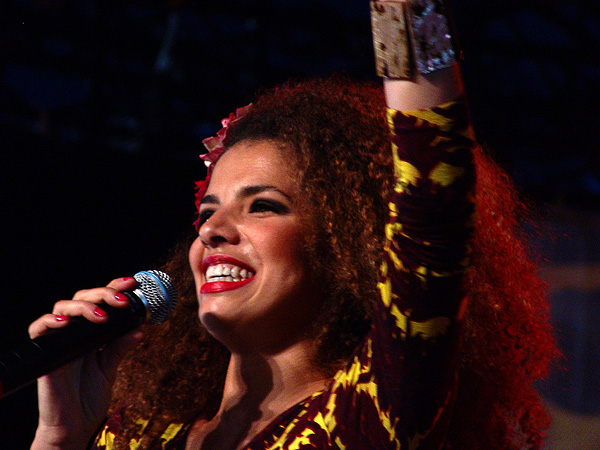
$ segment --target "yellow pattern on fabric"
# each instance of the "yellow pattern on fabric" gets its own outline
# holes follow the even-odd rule
[[[330,426],[336,426],[336,421],[334,414],[337,398],[336,393],[340,388],[345,391],[352,387],[356,388],[361,375],[369,374],[371,371],[372,345],[371,341],[369,338],[366,343],[367,353],[367,360],[370,362],[366,365],[363,365],[358,357],[354,357],[352,363],[347,370],[337,372],[334,377],[334,381],[331,390],[332,393],[329,399],[326,407],[327,413],[324,417],[324,422]]]
[[[382,410],[379,402],[379,398],[377,394],[377,385],[373,379],[369,384],[371,389],[363,391],[371,394],[370,397],[376,410],[381,424],[386,430],[389,434],[389,442],[391,443],[395,442],[397,450],[400,450],[400,444],[396,436],[396,427],[399,421],[399,418],[395,418],[392,420],[391,414],[391,410],[385,411]]]
[[[105,446],[107,450],[108,449],[112,448],[114,444],[115,434],[111,433],[105,426],[99,434],[97,440],[98,445],[103,446]]]
[[[410,337],[415,337],[418,335],[425,339],[431,339],[446,334],[451,324],[451,320],[448,318],[443,316],[439,316],[420,322],[411,320],[407,315],[402,314],[395,305],[391,312],[396,318],[396,325],[403,331],[405,336],[408,332],[409,327],[410,329]]]
[[[307,411],[304,409],[289,423],[280,437],[269,447],[264,450],[291,450],[297,448],[298,445],[305,443],[310,443],[310,441],[306,442],[297,442],[299,438],[301,437],[305,438],[310,435],[314,435],[314,432],[310,430],[304,430],[307,431],[311,431],[308,435],[303,433],[300,437],[296,438],[290,446],[283,446],[291,432],[296,432],[296,425],[301,418],[306,415]],[[312,401],[322,394],[322,392],[317,392],[310,398],[308,402]],[[322,429],[328,432],[327,428],[323,423],[319,423]]]
[[[371,369],[372,347],[370,338],[367,341],[367,358],[369,362],[367,365],[363,365],[358,357],[354,356],[352,363],[348,369],[344,371],[340,371],[335,375],[332,390],[334,393],[339,387],[346,388],[356,386],[361,375],[370,373]],[[335,402],[330,398],[327,406],[330,413],[333,410],[329,406],[335,406]]]
[[[384,250],[388,253],[390,259],[393,263],[396,270],[405,272],[409,272],[409,269],[405,267],[403,263],[399,257],[397,255],[389,246],[385,246]],[[388,227],[386,224],[386,233],[388,233]],[[394,227],[389,227],[392,228]]]
[[[391,300],[398,297],[392,291],[391,281],[387,276],[387,264],[383,263],[381,266],[380,272],[384,278],[384,281],[379,281],[378,286],[382,302],[387,308],[390,308],[390,314],[395,317],[396,325],[400,330],[403,337],[409,336],[414,337],[418,335],[425,339],[429,339],[446,334],[451,324],[451,320],[449,318],[442,316],[435,317],[421,322],[411,320],[408,315],[401,312],[397,306]]]
[[[400,159],[398,155],[398,146],[392,142],[391,146],[392,148],[392,154],[395,179],[395,186],[394,188],[395,192],[400,194],[404,192],[407,185],[416,185],[418,180],[421,176],[420,172],[414,166],[407,162]],[[388,125],[393,129],[394,119],[398,112],[394,110],[388,109],[387,114]]]
[[[387,108],[386,113],[386,118],[388,123],[388,127],[390,130],[394,130],[394,120],[396,116],[398,113],[398,111],[390,108]]]
[[[346,446],[343,444],[339,438],[340,437],[336,437],[335,442],[336,446],[341,450],[346,450]]]
[[[391,130],[395,129],[393,119],[398,114],[402,114],[408,117],[413,117],[417,119],[417,126],[419,126],[426,121],[438,126],[441,131],[448,132],[467,138],[472,141],[475,141],[475,135],[473,127],[470,124],[464,128],[455,128],[455,121],[446,115],[441,114],[431,109],[406,111],[399,112],[388,108],[387,115],[388,124]],[[456,103],[455,101],[451,101],[436,107],[436,110],[446,111],[453,107]],[[446,139],[441,137],[440,137],[440,139]]]
[[[129,443],[129,446],[130,450],[136,450],[140,445],[140,439],[143,435],[146,428],[149,422],[148,420],[140,419],[136,421],[136,426],[137,424],[139,426],[139,430],[137,434],[137,438],[133,438]]]
[[[431,109],[407,111],[402,112],[405,116],[409,116],[418,119],[418,123],[417,126],[421,126],[423,122],[428,122],[437,126],[441,131],[448,132],[452,130],[454,126],[454,121],[450,119],[447,115],[439,114],[436,110],[445,110],[455,104],[455,102],[449,102],[438,106],[435,111]]]
[[[446,163],[440,163],[429,173],[429,179],[438,184],[444,187],[448,187],[456,181],[456,179],[464,175],[466,169],[462,168],[453,166]]]
[[[389,442],[396,442],[396,448],[400,450],[400,443],[397,441],[395,428],[399,420],[398,418],[392,419],[391,415],[391,411],[383,411],[380,406],[378,392],[378,385],[373,376],[370,376],[366,382],[357,382],[363,376],[372,373],[371,365],[372,353],[372,342],[369,338],[367,341],[367,356],[368,364],[362,364],[359,359],[355,357],[350,367],[345,371],[341,371],[336,374],[332,388],[333,393],[328,401],[327,408],[328,413],[324,418],[324,423],[329,430],[336,426],[334,413],[337,397],[336,393],[340,388],[344,391],[348,391],[349,388],[353,388],[355,392],[367,394],[371,401],[377,412],[380,422],[389,434]],[[340,445],[339,439],[336,439],[336,444]],[[339,448],[345,448],[344,445]]]
[[[114,443],[116,435],[110,431],[108,427],[105,426],[100,432],[97,437],[96,444],[106,450],[114,449]],[[162,443],[161,446],[164,449],[169,442],[174,439],[185,425],[181,423],[171,423],[165,430],[161,436]],[[140,419],[135,422],[139,427],[136,438],[133,438],[128,444],[130,450],[137,450],[141,444],[141,438],[144,434],[144,432],[148,425],[149,420]]]
[[[378,282],[378,286],[381,296],[382,303],[388,308],[392,305],[392,298],[396,298],[392,291],[391,286],[391,280],[387,277],[384,282]]]
[[[313,430],[308,429],[304,429],[301,434],[294,439],[286,449],[287,450],[299,450],[301,445],[309,445],[311,442],[309,437],[315,434]]]
[[[397,172],[399,174],[398,179],[398,183],[402,185],[410,185],[417,186],[418,180],[422,178],[422,176],[418,169],[413,165],[406,161],[398,159],[395,163]]]
[[[325,431],[330,439],[330,430],[334,429],[337,424],[333,416],[326,418],[323,416],[321,412],[318,412],[313,420],[313,422],[317,424]]]
[[[401,223],[395,222],[394,223],[390,223],[386,224],[385,230],[385,234],[386,238],[388,241],[392,241],[394,236],[397,235],[403,235],[402,230],[403,230],[403,226]]]
[[[178,423],[174,423],[169,425],[161,437],[164,441],[162,445],[165,449],[165,445],[171,440],[177,436],[184,424]]]
[[[414,337],[418,335],[425,339],[431,339],[447,333],[452,322],[449,318],[442,316],[434,317],[421,322],[417,322],[410,319],[409,313],[403,313],[392,301],[397,297],[393,294],[391,281],[387,276],[388,270],[387,263],[382,263],[380,271],[382,278],[378,285],[382,302],[394,318],[403,338],[407,336]],[[449,108],[453,106],[455,102],[448,102],[433,110],[420,110],[400,112],[388,109],[387,117],[390,130],[394,130],[394,120],[399,114],[417,119],[417,127],[427,122],[436,126],[443,132],[456,132],[454,120],[443,113]],[[397,146],[393,148],[395,173],[398,181],[396,192],[405,193],[404,185],[415,185],[422,176],[418,169],[411,164],[400,159],[397,155]],[[385,250],[395,269],[405,272],[409,271],[405,266],[400,255],[395,252],[391,245],[395,236],[401,236],[414,240],[411,236],[407,235],[402,224],[392,220],[384,227],[386,239]],[[466,173],[464,168],[456,167],[440,161],[431,171],[428,176],[431,181],[445,188],[451,185]],[[451,272],[434,272],[423,265],[411,271],[418,277],[426,288],[429,279],[451,276]],[[452,140],[445,136],[437,135],[429,145],[433,147],[447,143]],[[397,205],[389,204],[389,217],[395,220],[398,216]],[[459,130],[462,136],[472,137],[471,129]],[[445,151],[451,152],[462,147],[452,146]],[[428,242],[422,242],[423,245],[432,245]]]

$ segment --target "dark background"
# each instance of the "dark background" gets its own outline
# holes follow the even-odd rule
[[[342,72],[359,79],[374,79],[367,0],[245,0],[219,2],[103,0],[4,0],[0,8],[0,144],[3,224],[0,350],[8,349],[25,338],[28,323],[49,310],[56,300],[70,297],[78,289],[103,285],[112,278],[155,267],[193,223],[193,181],[201,177],[204,169],[197,156],[202,150],[202,139],[217,132],[221,118],[250,101],[254,91],[293,78]],[[585,224],[600,211],[600,159],[596,135],[600,127],[598,104],[600,85],[600,8],[597,2],[569,0],[559,2],[455,0],[455,16],[466,59],[463,66],[477,133],[517,182],[524,195],[538,204],[542,214],[557,208]],[[0,401],[0,449],[27,449],[36,424],[35,389],[31,387]],[[549,394],[564,407],[586,414],[600,414],[598,387],[585,387],[575,399],[568,386],[600,373],[600,368],[592,364],[572,371],[575,376]],[[598,289],[582,300],[596,315],[583,314],[576,329],[595,334],[589,320],[600,320]],[[600,261],[596,234],[591,234],[577,257],[594,265]],[[571,256],[560,253],[551,257],[570,261]],[[598,347],[598,338],[592,338],[589,352]],[[570,311],[563,303],[561,317]]]

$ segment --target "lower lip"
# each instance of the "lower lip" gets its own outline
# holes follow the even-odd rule
[[[225,282],[221,281],[217,282],[208,282],[203,284],[200,291],[203,294],[222,292],[233,290],[240,288],[244,286],[253,280],[253,277],[237,282]]]

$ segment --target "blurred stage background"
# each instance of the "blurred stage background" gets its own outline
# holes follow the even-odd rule
[[[75,290],[105,284],[109,279],[156,266],[193,222],[193,182],[204,170],[197,156],[202,148],[201,140],[219,130],[220,119],[251,100],[253,92],[288,79],[341,72],[360,79],[374,79],[367,0],[243,0],[220,2],[105,0],[4,0],[0,9],[0,137],[3,224],[0,352],[24,340],[28,324],[59,299],[69,298]],[[478,134],[517,182],[524,194],[538,206],[540,233],[536,241],[545,260],[543,272],[550,284],[555,321],[565,356],[564,367],[542,388],[556,418],[548,448],[576,450],[600,449],[600,155],[596,134],[600,128],[600,7],[597,2],[570,0],[560,2],[455,0],[456,20],[466,59],[463,68]],[[0,448],[10,450],[28,449],[37,422],[35,388],[31,387],[0,401]]]

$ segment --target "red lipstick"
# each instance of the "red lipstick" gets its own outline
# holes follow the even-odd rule
[[[253,280],[254,277],[237,282],[226,282],[222,281],[212,282],[207,282],[202,285],[200,292],[203,294],[222,292],[233,290],[244,286]]]
[[[200,293],[204,294],[229,291],[239,288],[244,286],[253,280],[254,276],[244,280],[236,282],[222,281],[206,282],[201,286]],[[201,271],[205,274],[207,269],[210,265],[223,264],[229,264],[234,265],[255,273],[254,269],[253,269],[241,261],[227,255],[211,255],[204,259],[201,266]]]

